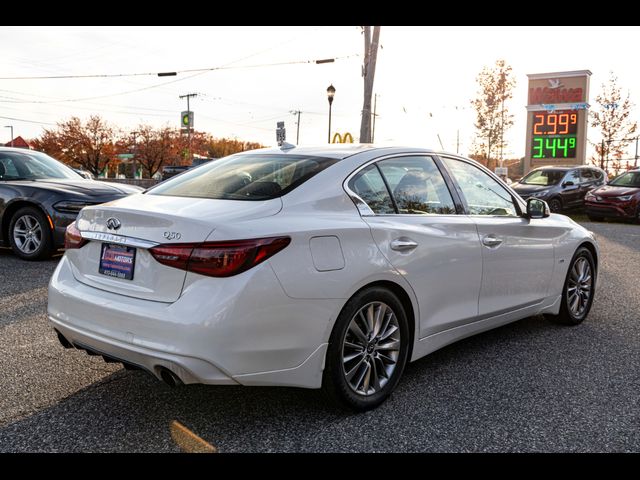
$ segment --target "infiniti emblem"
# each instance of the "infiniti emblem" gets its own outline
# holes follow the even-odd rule
[[[118,230],[121,226],[121,221],[114,217],[112,217],[107,219],[106,225],[108,229],[114,230]]]

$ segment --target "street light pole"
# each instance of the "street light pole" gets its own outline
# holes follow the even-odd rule
[[[137,169],[136,154],[137,156],[137,144],[136,142],[138,133],[140,133],[136,131],[131,132],[131,133],[133,137],[133,176],[134,181],[136,179]]]
[[[331,143],[331,123],[332,105],[334,96],[336,91],[335,86],[334,88],[332,84],[327,88],[327,93],[329,105],[329,116],[328,137],[328,143]]]
[[[290,111],[291,114],[297,115],[297,130],[296,141],[296,145],[299,145],[299,141],[300,123],[300,119],[301,111],[299,110],[295,110],[297,111]]]
[[[13,126],[11,125],[7,125],[9,126],[5,126],[5,128],[10,128],[11,136],[10,142],[10,146],[13,147],[14,145],[13,141],[14,137],[13,132]]]

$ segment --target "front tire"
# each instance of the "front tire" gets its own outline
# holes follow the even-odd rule
[[[11,247],[16,255],[25,260],[40,260],[49,258],[52,253],[52,238],[47,219],[39,209],[34,207],[23,207],[14,214],[9,225],[9,239]]]
[[[549,208],[552,213],[560,213],[562,210],[562,204],[561,200],[557,198],[553,198],[548,202]]]
[[[352,410],[363,411],[375,408],[387,399],[396,387],[406,365],[409,350],[410,334],[405,310],[395,294],[383,287],[372,287],[361,291],[349,300],[338,317],[330,338],[323,378],[323,391],[338,405]]]
[[[550,319],[558,323],[569,325],[577,325],[583,322],[587,316],[591,308],[595,291],[597,272],[594,259],[591,251],[584,247],[580,247],[575,253],[571,261],[567,274],[562,294],[562,301],[559,315],[555,316],[549,315]]]

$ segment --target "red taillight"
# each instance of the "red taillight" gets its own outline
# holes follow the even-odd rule
[[[158,262],[173,267],[212,277],[229,277],[243,272],[257,265],[286,247],[291,241],[290,237],[273,237],[269,238],[186,244],[168,244],[152,247],[149,251]]]
[[[65,241],[64,248],[68,250],[69,249],[74,249],[81,248],[88,241],[81,237],[81,232],[78,230],[74,221],[66,228],[65,237]]]

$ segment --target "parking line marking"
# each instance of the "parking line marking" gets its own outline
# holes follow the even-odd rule
[[[184,453],[217,453],[217,448],[210,444],[177,421],[173,420],[170,425],[170,430],[171,436],[174,441],[181,449]]]

